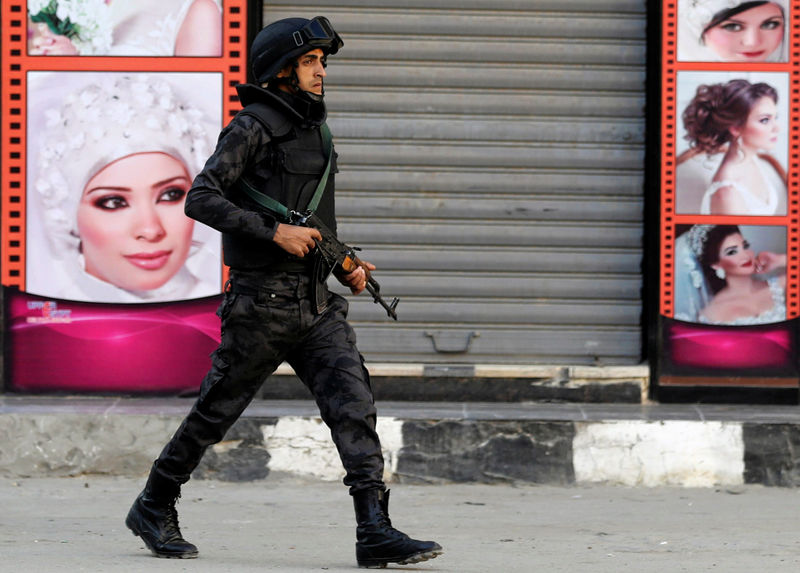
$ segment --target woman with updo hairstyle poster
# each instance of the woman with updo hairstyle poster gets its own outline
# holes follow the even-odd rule
[[[677,134],[676,209],[678,213],[709,215],[773,216],[786,214],[787,186],[786,182],[787,140],[783,122],[786,115],[785,97],[778,95],[787,88],[788,79],[782,74],[748,74],[756,79],[737,78],[718,82],[710,81],[717,77],[729,75],[698,72],[681,72],[679,76],[679,101],[682,107],[681,124]]]
[[[220,238],[216,232],[186,217],[182,208],[193,179],[213,147],[212,135],[221,128],[221,90],[219,74],[163,73],[139,74],[112,72],[30,73],[29,82],[28,155],[28,213],[26,293],[64,300],[106,303],[167,302],[200,298],[218,294],[221,289]]]
[[[789,0],[753,1],[731,0],[678,0],[678,60],[686,62],[735,62],[739,63],[788,62],[788,40]]]

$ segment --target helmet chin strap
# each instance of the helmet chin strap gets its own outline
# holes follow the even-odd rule
[[[324,91],[320,94],[318,94],[311,92],[299,90],[298,92],[298,96],[304,99],[306,99],[312,103],[319,103],[323,102],[324,98]]]

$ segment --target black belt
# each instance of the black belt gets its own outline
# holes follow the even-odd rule
[[[291,260],[281,261],[271,265],[267,270],[270,272],[282,272],[305,273],[311,274],[313,267],[313,257],[309,256],[307,261],[305,260]]]
[[[254,297],[258,296],[258,289],[254,288],[250,285],[244,284],[240,281],[236,281],[233,279],[229,279],[225,286],[225,292],[236,294],[240,294]]]
[[[232,272],[230,277],[225,286],[225,292],[240,294],[251,296],[257,296],[264,283],[268,281],[277,273],[289,273],[306,276],[310,278],[312,274],[313,266],[303,261],[282,261],[262,270],[256,271],[245,271],[240,274],[235,271]]]

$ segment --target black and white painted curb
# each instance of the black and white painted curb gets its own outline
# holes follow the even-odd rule
[[[800,485],[800,415],[796,407],[747,407],[700,410],[694,407],[599,406],[595,411],[584,405],[538,405],[520,406],[444,404],[432,407],[398,406],[385,408],[377,423],[386,461],[386,479],[390,482],[482,482],[515,481],[558,485],[600,483],[650,487],[657,486],[710,487],[750,483],[794,487]],[[62,476],[94,473],[142,477],[182,419],[184,406],[152,413],[140,407],[116,405],[108,407],[72,408],[67,405],[0,412],[0,475],[7,477]],[[240,481],[261,479],[274,472],[338,481],[344,476],[327,428],[309,405],[273,404],[255,408],[232,427],[224,441],[210,449],[193,477]]]

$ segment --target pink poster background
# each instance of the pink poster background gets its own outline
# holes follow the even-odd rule
[[[210,364],[209,356],[219,343],[219,320],[215,313],[221,296],[189,301],[143,305],[104,305],[59,301],[6,290],[7,342],[15,351],[6,355],[7,382],[14,391],[35,392],[151,393],[184,394],[196,392]]]
[[[789,370],[793,369],[793,338],[789,329],[785,323],[749,329],[738,327],[719,327],[676,322],[668,324],[667,333],[670,347],[669,360],[676,366],[711,370],[743,370],[776,368]]]

